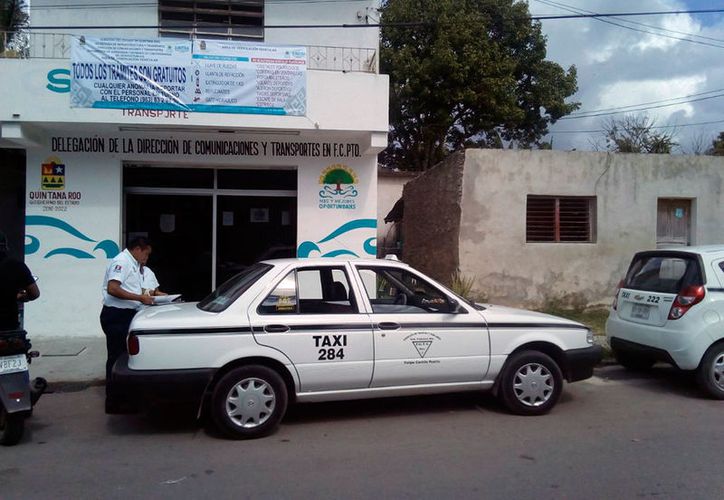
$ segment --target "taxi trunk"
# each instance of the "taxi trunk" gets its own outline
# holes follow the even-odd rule
[[[679,320],[692,307],[702,300],[704,295],[702,267],[700,260],[696,255],[679,252],[657,251],[659,252],[642,252],[635,256],[624,279],[620,285],[614,306],[617,315],[621,320],[644,325],[659,327],[664,326],[668,320]]]

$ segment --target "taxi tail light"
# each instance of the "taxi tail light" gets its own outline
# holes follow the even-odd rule
[[[134,334],[130,334],[128,338],[128,351],[129,355],[135,355],[139,354],[140,350],[140,344],[138,338],[138,336]]]
[[[624,285],[624,281],[622,278],[618,284],[616,290],[612,305],[612,310],[617,310],[618,302],[618,297],[621,289]]]
[[[673,303],[670,311],[668,317],[669,320],[676,320],[681,318],[689,309],[703,300],[705,296],[705,288],[702,286],[698,286],[689,286],[680,291]]]

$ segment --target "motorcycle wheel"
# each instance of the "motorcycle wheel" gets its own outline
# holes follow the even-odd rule
[[[22,437],[24,429],[24,416],[19,414],[11,414],[7,413],[6,409],[0,405],[0,445],[7,446],[11,446],[17,444]]]

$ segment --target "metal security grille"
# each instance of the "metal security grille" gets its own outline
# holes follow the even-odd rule
[[[163,36],[167,36],[232,39],[264,40],[264,0],[208,0],[204,1],[184,0],[159,0],[159,33]]]
[[[526,242],[595,242],[594,220],[595,206],[595,197],[561,197],[528,195],[526,211]]]

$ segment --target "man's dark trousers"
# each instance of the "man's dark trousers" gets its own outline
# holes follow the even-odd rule
[[[138,310],[103,306],[100,318],[101,325],[106,338],[107,351],[106,374],[106,397],[109,398],[109,387],[113,365],[120,356],[127,352],[126,339],[129,330],[130,324],[137,311]]]

